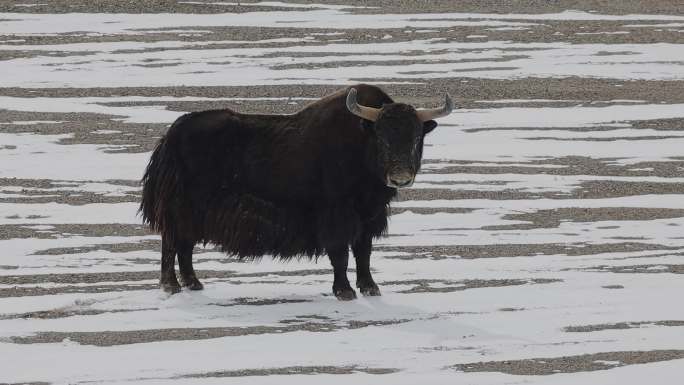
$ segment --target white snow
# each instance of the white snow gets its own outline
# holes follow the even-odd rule
[[[626,79],[668,80],[681,77],[681,63],[684,59],[684,53],[676,44],[664,43],[608,45],[604,44],[534,43],[521,44],[504,41],[470,42],[444,42],[440,39],[356,44],[338,43],[298,45],[286,47],[217,48],[209,50],[183,49],[191,45],[206,46],[205,42],[197,43],[162,42],[158,43],[125,43],[128,49],[119,50],[124,43],[81,43],[61,46],[62,51],[92,50],[94,54],[83,57],[79,52],[65,56],[41,56],[0,61],[0,71],[7,73],[6,86],[37,87],[158,86],[189,85],[235,85],[304,83],[313,84],[342,84],[351,82],[361,77],[411,79],[451,76],[466,76],[500,79],[527,77],[563,77],[576,76]],[[358,65],[315,66],[345,61],[368,62],[364,67],[363,76],[359,76]],[[299,63],[315,67],[303,69],[278,68]],[[409,64],[396,64],[396,60],[419,60],[424,62]],[[22,50],[22,46],[0,45],[0,49]],[[147,67],[151,60],[166,66]],[[147,50],[156,47],[176,47],[169,50]],[[140,49],[131,51],[138,44]]]
[[[92,292],[102,286],[156,285],[160,254],[154,250],[108,250],[110,246],[158,241],[158,235],[94,235],[60,232],[63,224],[141,226],[137,202],[77,204],[55,203],[14,203],[10,200],[50,197],[58,190],[116,197],[138,194],[141,188],[113,180],[139,181],[150,153],[108,153],[109,146],[60,143],[72,135],[15,134],[4,130],[10,125],[63,124],[66,120],[17,119],[0,124],[0,230],[21,234],[0,242],[0,274],[8,283],[0,284],[0,321],[0,383],[27,382],[125,384],[346,384],[350,383],[415,384],[672,384],[681,376],[684,359],[627,366],[598,371],[535,376],[458,372],[449,367],[459,363],[556,357],[615,351],[683,349],[682,328],[649,324],[637,329],[610,329],[587,333],[564,332],[564,326],[684,319],[677,295],[684,289],[682,276],[668,272],[669,265],[682,265],[684,219],[671,210],[684,208],[682,193],[648,194],[586,199],[567,197],[588,182],[680,185],[684,177],[658,174],[657,165],[639,162],[671,162],[682,156],[684,135],[676,120],[684,118],[684,104],[628,99],[586,101],[567,99],[508,99],[479,101],[478,108],[458,109],[426,138],[425,165],[413,188],[524,194],[559,193],[558,198],[407,200],[393,203],[393,207],[414,209],[391,217],[388,237],[378,240],[371,265],[384,296],[343,303],[329,295],[332,278],[326,261],[281,263],[266,258],[258,263],[241,263],[207,247],[195,255],[195,269],[227,272],[227,278],[204,278],[205,290],[169,296],[156,289],[132,286],[123,291]],[[546,14],[352,14],[346,5],[278,2],[240,3],[245,6],[280,7],[290,10],[236,14],[0,14],[0,34],[19,36],[70,34],[113,35],[144,35],[157,32],[210,34],[213,27],[232,26],[323,28],[330,32],[304,32],[302,37],[247,41],[127,41],[40,45],[9,39],[0,42],[0,50],[33,53],[37,56],[0,61],[3,88],[126,87],[303,84],[350,84],[363,77],[412,83],[427,77],[463,77],[503,79],[576,76],[615,79],[682,80],[684,49],[676,43],[620,44],[520,43],[505,41],[448,41],[441,38],[383,42],[384,30],[365,43],[325,43],[316,39],[350,28],[411,28],[417,34],[458,26],[503,30],[531,28],[550,20],[625,21],[631,27],[681,27],[682,15],[607,15],[575,11]],[[170,102],[269,101],[287,103],[311,100],[303,97],[218,98],[157,96],[81,97],[0,97],[0,110],[111,115],[123,123],[170,123],[184,112],[169,110]],[[154,336],[154,328],[285,327],[293,318],[340,328],[329,332],[296,331],[185,340],[165,340],[110,346],[91,346],[67,339],[56,343],[18,344],[11,339],[43,332],[89,332],[99,334],[140,330],[144,336]],[[644,219],[606,217],[593,220],[560,218],[557,226],[514,228],[529,223],[514,216],[548,210],[603,208],[663,209],[663,217]],[[294,366],[345,366],[399,369],[392,374],[328,374],[182,378],[219,371],[283,368]],[[644,176],[554,175],[571,167],[558,158],[583,157],[639,172]],[[489,258],[468,259],[471,248],[498,246],[523,250],[515,257],[493,249]],[[630,120],[673,119],[673,131],[634,127]],[[524,284],[463,289],[473,280],[520,280]],[[17,317],[25,312],[86,312],[65,318]],[[294,301],[269,305],[238,305],[237,300],[246,298]],[[428,285],[444,292],[403,293],[419,285],[414,280],[436,280]],[[522,171],[478,172],[478,166],[544,170],[533,174]],[[68,274],[103,274],[101,280],[59,281]],[[109,130],[93,126],[90,132],[117,139],[126,129]],[[645,273],[612,273],[601,268],[628,268],[643,264]],[[353,328],[350,321],[408,322]],[[61,291],[16,297],[12,291],[31,289]],[[26,186],[22,179],[51,179],[49,187]],[[573,253],[576,248],[604,245],[602,253]],[[425,208],[455,208],[463,211],[419,214]],[[472,166],[472,171],[443,173],[451,166]],[[198,7],[236,2],[186,1]],[[620,249],[625,242],[650,246],[628,251]],[[147,278],[132,280],[133,273],[153,272]],[[429,253],[408,247],[444,247]],[[282,68],[289,64],[311,65],[305,69]],[[147,103],[152,105],[108,105],[117,102]],[[599,363],[618,367],[621,362],[611,359]],[[395,64],[402,59],[422,61],[416,64]],[[169,64],[154,68],[139,66],[148,63]],[[534,284],[535,278],[560,280]],[[589,33],[616,34],[628,31],[601,31]],[[39,282],[23,282],[41,273]],[[543,246],[554,250],[540,256]]]

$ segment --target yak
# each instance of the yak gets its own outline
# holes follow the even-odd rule
[[[409,104],[395,103],[381,88],[360,83],[329,95],[290,115],[243,114],[229,109],[212,110],[187,113],[176,120],[157,143],[142,179],[142,198],[140,209],[144,222],[153,230],[161,234],[161,269],[160,286],[165,292],[176,293],[182,290],[175,273],[175,261],[177,256],[181,282],[189,290],[204,289],[193,268],[192,257],[194,245],[200,243],[217,245],[222,251],[241,259],[256,259],[268,254],[282,260],[303,257],[313,259],[327,253],[334,271],[333,293],[339,300],[351,300],[357,297],[347,278],[347,271],[350,245],[356,262],[356,285],[363,295],[378,296],[380,291],[371,274],[370,259],[373,240],[385,234],[388,226],[389,205],[399,189],[411,186],[421,164],[424,137],[438,125],[434,119],[448,115],[454,109],[449,94],[445,95],[445,104],[439,108],[418,110]]]

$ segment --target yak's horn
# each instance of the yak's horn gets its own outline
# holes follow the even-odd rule
[[[367,120],[375,122],[378,118],[380,113],[380,109],[359,105],[357,102],[357,91],[355,88],[351,88],[348,93],[346,100],[346,105],[349,111],[355,115]]]
[[[453,103],[448,93],[445,96],[445,102],[444,106],[438,108],[432,109],[423,109],[417,111],[417,115],[420,121],[424,122],[449,115],[453,109]]]

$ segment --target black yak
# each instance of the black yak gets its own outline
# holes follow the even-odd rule
[[[290,115],[243,114],[227,109],[188,113],[177,119],[156,146],[142,180],[143,192],[140,208],[145,223],[162,235],[160,286],[170,294],[181,290],[173,268],[177,254],[182,285],[193,291],[204,288],[193,271],[192,258],[193,246],[198,243],[214,243],[224,251],[239,258],[257,258],[268,255],[284,260],[300,257],[316,258],[326,252],[334,269],[333,293],[338,299],[349,300],[357,297],[346,276],[350,245],[356,261],[357,285],[363,295],[381,295],[371,275],[370,258],[373,239],[386,233],[389,204],[399,188],[411,186],[420,167],[424,136],[438,125],[433,119],[449,114],[454,107],[447,93],[444,107],[418,110],[408,104],[396,103],[378,87],[360,84],[329,95]]]

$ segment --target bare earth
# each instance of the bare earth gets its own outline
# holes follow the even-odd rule
[[[447,373],[460,383],[480,383],[472,373],[497,373],[497,379],[535,383],[564,373],[576,376],[579,384],[608,379],[591,375],[668,362],[684,366],[681,301],[684,246],[684,154],[660,153],[677,146],[684,135],[684,61],[649,58],[641,64],[644,74],[657,65],[679,66],[679,76],[520,76],[488,76],[489,71],[515,71],[532,52],[550,45],[604,47],[576,66],[586,68],[619,55],[642,57],[632,50],[666,44],[669,49],[684,50],[684,7],[680,1],[471,1],[367,1],[346,3],[367,8],[342,8],[347,15],[428,14],[438,20],[448,13],[549,15],[571,10],[604,15],[661,15],[665,19],[497,20],[533,23],[525,28],[474,25],[374,28],[298,28],[296,22],[275,26],[181,26],[108,33],[65,32],[5,33],[0,37],[0,65],[54,68],[55,79],[73,71],[81,76],[44,84],[0,86],[0,303],[0,351],[28,367],[43,362],[31,350],[65,345],[66,355],[98,347],[97,353],[149,354],[159,345],[213,354],[212,340],[237,349],[271,338],[281,347],[290,336],[309,336],[321,344],[308,355],[294,349],[290,361],[265,355],[259,366],[247,359],[222,367],[157,367],[120,376],[109,374],[82,376],[64,366],[64,372],[0,369],[0,383],[67,383],[159,380],[179,383],[217,379],[353,378],[362,383],[402,383],[430,377],[419,371],[429,355],[441,364],[430,375]],[[394,99],[421,107],[435,106],[448,91],[463,111],[484,116],[510,110],[511,118],[552,111],[570,116],[565,122],[538,126],[533,119],[477,123],[448,120],[437,129],[444,134],[427,141],[423,170],[415,187],[402,191],[394,207],[388,237],[376,243],[374,265],[385,303],[364,299],[346,308],[328,295],[332,277],[326,260],[279,265],[265,259],[262,265],[230,259],[210,245],[196,248],[195,263],[207,289],[200,297],[184,293],[171,300],[157,290],[159,240],[134,218],[140,192],[138,181],[148,154],[173,118],[189,111],[229,107],[243,112],[292,113],[325,94],[355,82],[379,83]],[[0,3],[0,21],[46,14],[189,14],[313,12],[346,2],[329,0],[297,1],[313,8],[293,8],[285,4],[240,5],[173,1],[55,1],[29,6],[12,1]],[[142,75],[139,86],[71,86],[69,82],[110,77],[99,65],[120,57],[118,64],[132,71],[178,70],[178,76],[203,76],[215,70],[215,82],[203,86],[170,80],[168,85],[153,85]],[[254,57],[269,72],[310,71],[312,81],[297,79],[281,84],[234,85],[216,68],[251,54],[256,47],[270,50]],[[463,58],[434,58],[447,50],[399,49],[389,52],[330,50],[330,46],[410,43],[433,39],[445,44],[485,44],[457,50]],[[430,330],[432,322],[449,322],[445,334],[407,346],[383,347],[411,330]],[[105,155],[111,163],[98,174],[79,177],[78,169]],[[383,337],[363,356],[341,341],[366,342],[372,332]],[[358,67],[356,75],[322,82],[315,73]],[[392,72],[393,76],[367,76],[366,68],[377,67],[420,69]],[[596,123],[573,124],[587,114],[617,111]],[[58,163],[82,149],[93,149],[79,164]],[[487,158],[491,144],[512,153]],[[326,357],[326,343],[346,352]],[[667,107],[679,108],[679,114],[650,112]],[[643,108],[641,115],[622,116],[631,108]],[[38,167],[25,166],[32,158],[45,160]],[[26,137],[47,142],[35,149]],[[541,332],[525,334],[532,321]],[[197,72],[188,73],[184,65],[197,65]],[[478,138],[462,147],[461,139]],[[491,58],[469,57],[491,52]],[[150,119],[136,122],[135,113]]]

